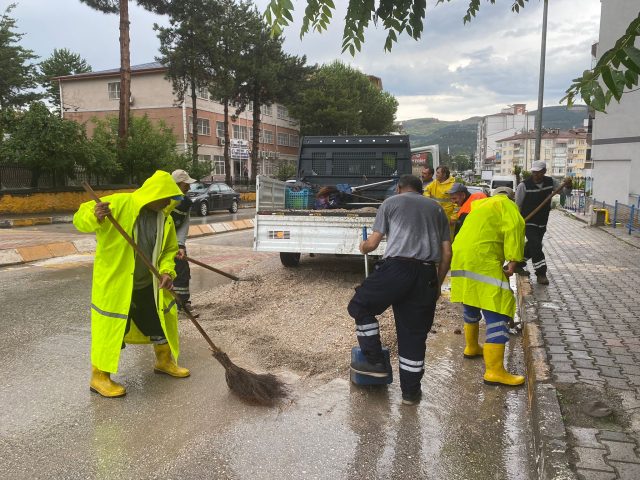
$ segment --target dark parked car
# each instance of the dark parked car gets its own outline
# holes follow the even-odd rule
[[[226,209],[232,213],[236,213],[238,209],[240,200],[240,194],[236,192],[226,184],[221,182],[217,182],[209,184],[196,182],[190,185],[190,189],[187,195],[193,202],[192,211],[205,216],[212,210]]]

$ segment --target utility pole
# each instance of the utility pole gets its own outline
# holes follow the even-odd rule
[[[536,132],[535,155],[534,160],[540,160],[542,132],[542,119],[543,99],[544,87],[545,65],[546,43],[548,4],[548,0],[544,0],[542,34],[541,46],[540,69],[539,78],[538,101],[538,109],[536,119]]]

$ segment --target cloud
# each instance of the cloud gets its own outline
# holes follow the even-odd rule
[[[340,52],[347,0],[338,0],[328,31],[321,34],[311,32],[301,40],[298,36],[306,0],[297,0],[293,24],[285,29],[285,48],[290,54],[307,55],[309,63],[325,63],[339,59],[366,73],[381,77],[385,89],[397,97],[399,102],[398,119],[433,116],[443,119],[458,119],[493,113],[512,103],[527,103],[530,109],[536,108],[539,69],[542,2],[529,2],[519,15],[510,11],[510,2],[499,2],[496,6],[483,2],[477,17],[464,26],[463,20],[469,0],[456,0],[437,5],[434,0],[429,0],[422,37],[418,42],[404,35],[388,54],[383,51],[386,32],[372,24],[366,31],[366,41],[361,52],[354,57]],[[97,70],[117,67],[119,63],[118,34],[118,16],[101,14],[76,0],[21,0],[13,14],[17,18],[19,31],[26,33],[22,43],[45,59],[56,48],[67,48],[81,55]],[[546,73],[545,78],[545,105],[556,105],[573,78],[591,66],[590,46],[598,37],[600,0],[581,0],[578,8],[576,0],[554,0],[549,6]],[[154,61],[159,43],[153,30],[153,23],[167,24],[167,19],[147,12],[130,1],[131,29],[131,59],[133,64]],[[258,9],[264,10],[269,0],[257,0]]]

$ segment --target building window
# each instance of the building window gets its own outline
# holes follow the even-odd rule
[[[273,144],[273,131],[269,130],[264,130],[263,133],[264,138],[264,142],[262,143],[269,144]]]
[[[109,83],[108,84],[108,96],[110,100],[116,100],[120,99],[120,82],[111,82]]]
[[[277,118],[280,119],[287,119],[288,117],[288,112],[287,108],[281,105],[278,105],[277,108]]]
[[[225,169],[224,156],[218,155],[214,155],[213,157],[212,170],[212,175],[224,175],[225,173]]]
[[[277,145],[282,146],[288,146],[288,134],[284,133],[278,133],[277,136]]]
[[[299,136],[296,134],[290,134],[289,137],[289,145],[293,147],[298,147],[299,145]]]
[[[248,139],[248,135],[247,126],[233,125],[233,138],[235,139],[239,139],[246,140]]]
[[[197,123],[198,135],[206,135],[206,136],[210,135],[210,124],[208,119],[201,119],[197,119]],[[189,133],[193,133],[193,117],[189,117]]]
[[[200,98],[205,100],[209,100],[209,96],[208,87],[204,86],[196,88],[196,94],[197,98]]]
[[[216,134],[218,138],[223,138],[225,137],[224,128],[224,122],[221,122],[217,121],[216,124]]]
[[[202,154],[198,154],[198,159],[199,163],[200,163],[207,166],[207,167],[211,167],[211,155]]]
[[[272,106],[270,105],[262,105],[261,108],[261,114],[263,115],[272,116]]]

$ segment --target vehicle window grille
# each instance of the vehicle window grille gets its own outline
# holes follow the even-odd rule
[[[386,152],[383,154],[382,171],[383,176],[387,175],[391,175],[397,171],[397,152]]]
[[[312,152],[312,168],[313,172],[317,175],[326,175],[327,171],[326,152]]]
[[[358,176],[362,175],[369,176],[373,176],[377,175],[376,168],[377,160],[376,162],[375,153],[369,152],[333,152],[332,173],[333,176]]]

